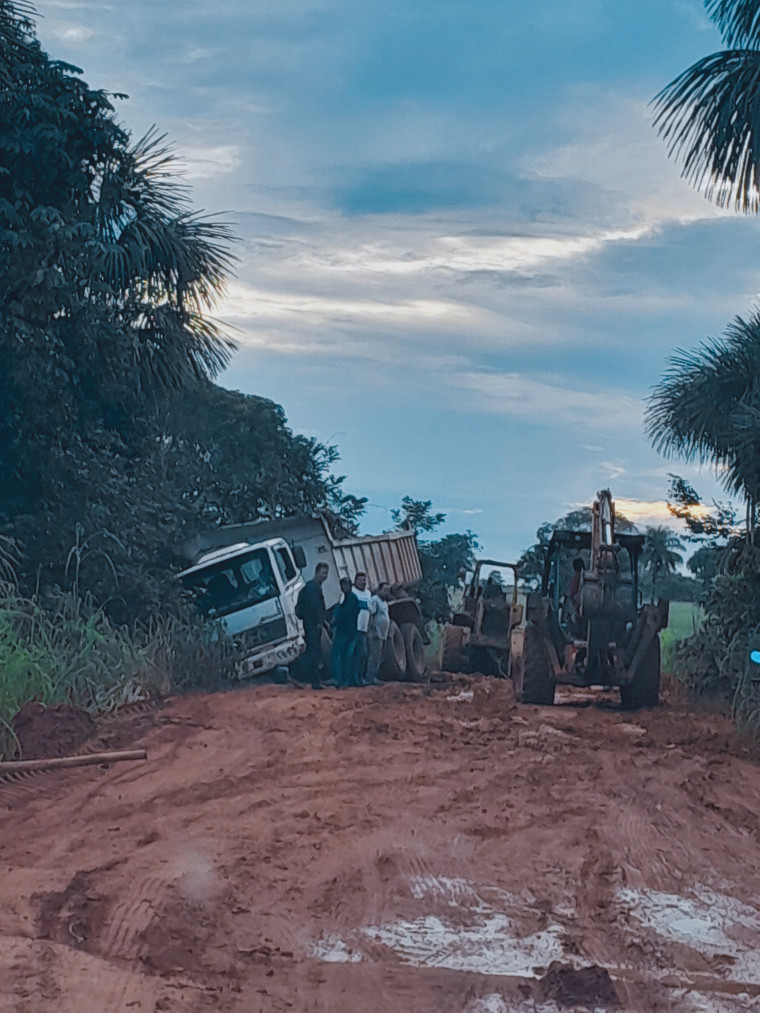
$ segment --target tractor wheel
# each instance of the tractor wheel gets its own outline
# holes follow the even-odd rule
[[[405,645],[406,665],[406,677],[408,681],[419,682],[424,678],[426,669],[424,645],[420,631],[414,623],[404,623],[399,627]]]
[[[641,661],[633,681],[629,684],[620,687],[621,704],[624,710],[633,710],[646,707],[656,707],[659,703],[659,696],[661,672],[660,661],[660,637],[656,635],[650,645]]]
[[[443,647],[441,665],[443,671],[456,673],[465,671],[467,667],[467,656],[464,644],[465,627],[448,625],[444,627],[443,642]]]
[[[552,676],[550,664],[540,635],[533,622],[527,622],[524,628],[522,650],[513,660],[511,668],[511,676],[513,680],[515,697],[518,702],[529,704],[550,705],[554,704],[555,681]]]
[[[407,657],[404,639],[397,623],[391,619],[388,635],[383,651],[383,657],[380,674],[381,678],[386,681],[404,681],[407,677]]]

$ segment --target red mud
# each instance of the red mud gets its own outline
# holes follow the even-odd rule
[[[14,719],[13,729],[19,744],[18,759],[32,759],[64,756],[78,752],[80,748],[95,732],[96,724],[91,715],[82,709],[66,704],[45,707],[39,703],[30,702],[24,705]]]
[[[689,711],[680,702],[632,716],[567,693],[555,708],[515,707],[508,682],[464,678],[431,688],[394,685],[343,691],[265,687],[180,698],[131,727],[135,744],[148,749],[147,763],[71,769],[0,785],[0,907],[0,1012],[5,1013],[282,1013],[551,1013],[617,1006],[628,1013],[732,1013],[759,1008],[760,980],[760,769],[744,757],[723,717]]]

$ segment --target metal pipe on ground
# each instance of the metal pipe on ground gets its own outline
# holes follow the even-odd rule
[[[71,756],[0,762],[0,774],[6,774],[15,772],[59,768],[65,768],[84,765],[92,765],[132,760],[147,760],[147,753],[145,749],[137,749],[95,753]]]

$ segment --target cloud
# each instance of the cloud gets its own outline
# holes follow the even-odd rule
[[[80,45],[91,39],[95,33],[93,29],[83,25],[60,25],[52,29],[53,36],[63,42],[75,45]]]
[[[468,400],[469,408],[482,412],[515,416],[537,425],[553,426],[560,425],[597,429],[601,425],[609,429],[640,427],[644,405],[639,400],[620,390],[582,390],[565,386],[555,382],[515,372],[477,372],[473,371],[452,379],[453,385],[477,393],[478,401]]]
[[[329,321],[340,322],[364,321],[374,324],[380,321],[396,325],[413,326],[429,325],[433,321],[438,328],[475,322],[478,310],[461,304],[440,300],[423,298],[391,302],[334,297],[257,289],[232,282],[220,307],[220,316],[254,325],[259,321],[290,321],[310,327],[318,327]]]
[[[677,165],[668,159],[666,146],[652,127],[652,111],[647,102],[638,101],[623,93],[582,86],[572,89],[563,112],[574,121],[573,141],[524,158],[523,165],[526,176],[542,180],[576,181],[585,187],[595,186],[603,196],[606,213],[617,220],[619,227],[626,228],[626,218],[638,224],[644,234],[671,220],[686,223],[731,216],[731,212],[715,207],[684,182]]]
[[[241,166],[242,160],[240,149],[233,144],[204,147],[184,147],[179,163],[184,170],[183,174],[188,181],[207,180],[229,175]]]
[[[625,466],[607,461],[601,462],[601,466],[607,473],[609,479],[613,482],[625,475],[627,470]]]
[[[198,207],[226,210],[240,234],[238,275],[217,313],[236,327],[242,349],[223,381],[283,402],[295,428],[325,439],[337,431],[352,492],[374,491],[376,502],[397,502],[412,489],[438,503],[454,503],[452,523],[478,508],[477,528],[488,554],[511,559],[532,538],[539,519],[559,514],[569,496],[590,501],[599,485],[611,481],[637,503],[658,504],[668,478],[641,431],[642,401],[673,349],[715,332],[757,292],[757,223],[716,210],[685,184],[652,127],[647,101],[673,70],[711,48],[694,1],[642,0],[634,5],[558,0],[531,5],[466,2],[388,4],[382,0],[227,0],[213,7],[201,0],[170,4],[48,0],[39,32],[53,56],[82,65],[89,84],[132,95],[117,111],[138,135],[155,121],[177,143]]]
[[[664,525],[675,528],[682,529],[683,525],[669,511],[665,500],[644,500],[622,497],[615,499],[616,511],[623,515],[638,526],[657,526]]]

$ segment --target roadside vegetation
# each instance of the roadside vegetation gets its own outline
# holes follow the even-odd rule
[[[684,522],[687,537],[700,547],[688,564],[702,585],[700,600],[705,618],[697,632],[674,647],[676,669],[694,693],[730,701],[739,727],[753,737],[760,737],[760,666],[753,662],[750,653],[760,647],[760,542],[758,536],[758,505],[760,501],[760,310],[755,309],[745,316],[736,316],[721,335],[704,341],[693,350],[678,351],[651,397],[645,425],[654,446],[666,456],[714,467],[728,494],[743,503],[743,516],[738,520],[729,504],[705,504],[686,480],[672,475],[669,502],[672,513]],[[680,161],[684,177],[715,204],[747,213],[760,211],[760,86],[760,0],[705,0],[706,10],[721,32],[725,48],[696,62],[671,83],[655,99],[655,125],[668,144],[670,155]]]
[[[353,529],[364,502],[343,492],[342,479],[333,474],[337,450],[291,432],[282,409],[268,400],[223,389],[213,383],[235,347],[212,313],[234,261],[232,232],[226,224],[194,213],[169,146],[155,131],[136,141],[115,115],[115,96],[89,87],[77,69],[50,59],[37,42],[30,4],[0,0],[0,337],[4,366],[0,380],[0,478],[4,492],[0,510],[0,722],[7,753],[13,717],[25,701],[69,702],[93,711],[110,709],[166,688],[224,679],[234,661],[229,648],[208,646],[182,601],[173,576],[183,563],[178,546],[211,526],[322,508],[339,527]]]
[[[0,680],[0,753],[12,749],[12,717],[26,701],[73,703],[94,712],[169,688],[209,687],[230,681],[239,649],[224,641],[210,646],[181,594],[174,575],[187,564],[181,546],[212,527],[322,511],[338,534],[356,533],[366,501],[344,491],[336,447],[291,432],[283,408],[263,398],[225,389],[215,383],[236,345],[213,314],[235,260],[233,231],[223,221],[195,213],[170,146],[155,129],[136,140],[115,113],[120,97],[87,85],[79,70],[48,57],[36,39],[33,6],[23,0],[0,0],[0,343],[4,366],[0,376]],[[424,543],[426,614],[443,614],[449,574],[473,540],[469,534]],[[427,532],[440,520],[419,516],[415,530]]]

